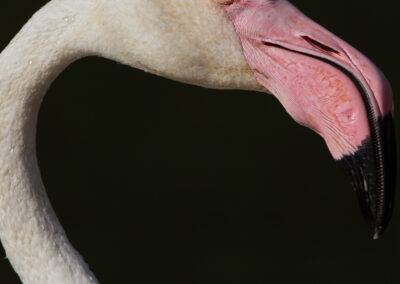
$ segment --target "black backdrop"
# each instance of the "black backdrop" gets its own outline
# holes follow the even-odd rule
[[[44,100],[40,113],[38,129],[38,153],[43,179],[52,203],[73,245],[79,250],[102,283],[292,283],[399,283],[397,239],[400,225],[399,206],[395,210],[391,226],[380,241],[371,241],[371,235],[361,217],[355,197],[345,177],[331,158],[322,140],[309,130],[296,125],[272,96],[249,92],[208,90],[171,81],[99,58],[86,58],[73,64],[54,82]],[[387,74],[396,94],[400,87],[397,13],[400,7],[397,1],[352,0],[320,1],[297,1],[291,1],[307,14],[364,52]],[[47,1],[32,0],[28,1],[3,1],[0,13],[0,50],[4,47],[33,13]],[[1,250],[0,255],[0,284],[20,283]]]

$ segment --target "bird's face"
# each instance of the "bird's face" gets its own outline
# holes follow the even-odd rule
[[[231,1],[217,0],[227,12],[241,41],[244,55],[259,82],[276,96],[288,112],[297,122],[314,130],[322,136],[334,158],[342,164],[350,177],[359,199],[363,213],[376,237],[383,233],[391,215],[394,191],[396,157],[392,119],[393,101],[391,87],[382,73],[371,61],[351,46],[308,18],[286,0],[243,0]]]

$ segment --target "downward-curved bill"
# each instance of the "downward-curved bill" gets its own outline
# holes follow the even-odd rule
[[[286,0],[242,0],[229,2],[223,5],[234,25],[242,44],[244,54],[258,81],[277,97],[291,116],[299,123],[312,129],[322,136],[334,158],[339,162],[349,177],[359,200],[363,215],[373,232],[375,239],[382,235],[387,226],[392,214],[395,190],[396,150],[393,120],[393,101],[391,88],[385,77],[376,66],[363,55],[348,44],[309,19]]]

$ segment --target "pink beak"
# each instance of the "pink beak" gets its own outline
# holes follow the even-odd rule
[[[391,88],[385,77],[375,65],[357,50],[308,18],[286,0],[237,0],[223,5],[232,21],[242,44],[244,55],[259,82],[278,98],[290,115],[299,123],[312,129],[322,136],[335,160],[339,161],[350,178],[359,200],[362,212],[374,234],[374,238],[378,238],[386,229],[392,213],[395,189],[396,151],[393,121],[393,100]]]

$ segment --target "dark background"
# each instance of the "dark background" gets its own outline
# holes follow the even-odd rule
[[[249,92],[208,90],[171,81],[99,58],[86,58],[73,64],[54,82],[45,98],[40,112],[38,130],[38,153],[43,179],[52,203],[72,243],[85,258],[101,283],[293,283],[400,283],[398,240],[400,224],[399,205],[395,210],[392,224],[380,241],[372,241],[370,233],[361,216],[355,196],[343,173],[332,159],[322,140],[316,134],[295,124],[272,96]],[[399,52],[397,42],[399,1],[368,1],[362,0],[308,1],[291,1],[311,17],[367,54],[384,72],[392,83],[396,95],[400,89]],[[4,48],[30,16],[47,1],[3,1],[0,13],[0,51]],[[0,250],[0,283],[11,284],[20,282]]]

